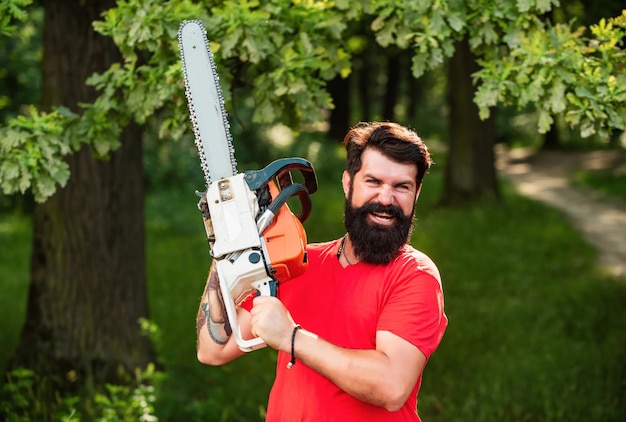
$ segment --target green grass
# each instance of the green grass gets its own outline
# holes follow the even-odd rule
[[[441,268],[449,326],[441,345],[427,364],[419,400],[420,416],[428,421],[618,421],[626,411],[626,285],[601,273],[595,264],[595,252],[559,213],[504,189],[504,201],[452,209],[437,207],[441,176],[436,170],[428,178],[417,208],[418,218],[412,244],[429,254]],[[217,368],[200,365],[195,359],[195,315],[209,265],[208,250],[193,190],[180,193],[165,192],[148,197],[147,224],[147,249],[149,290],[152,318],[162,331],[157,347],[166,374],[158,389],[157,413],[162,421],[261,420],[274,373],[275,355],[270,349],[254,352],[237,361]],[[6,359],[16,344],[23,317],[27,286],[30,227],[26,218],[19,216],[2,216],[0,264],[3,342],[0,346],[0,358]],[[310,242],[339,237],[342,232],[343,197],[337,171],[320,180],[320,191],[313,196],[314,213],[306,225]]]
[[[626,201],[626,167],[623,166],[615,169],[607,169],[591,171],[584,171],[582,170],[575,173],[573,180],[575,185],[582,186],[593,189],[605,195],[614,197]]]
[[[0,331],[1,335],[0,348],[0,373],[3,373],[7,362],[18,343],[21,328],[25,317],[29,277],[29,268],[32,230],[30,220],[20,213],[0,214]]]
[[[507,192],[506,202],[451,210],[428,210],[415,241],[437,261],[443,276],[449,327],[441,345],[427,367],[420,397],[422,415],[426,420],[453,421],[470,419],[476,421],[536,421],[620,420],[626,410],[626,285],[601,274],[594,264],[595,253],[567,223],[559,213]]]

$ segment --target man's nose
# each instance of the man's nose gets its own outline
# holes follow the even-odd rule
[[[382,204],[383,205],[392,205],[394,201],[393,190],[390,186],[382,185],[378,194],[378,202]]]

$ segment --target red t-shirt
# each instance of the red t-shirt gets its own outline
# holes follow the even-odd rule
[[[343,268],[336,257],[337,241],[308,246],[309,268],[303,275],[283,283],[279,286],[279,296],[297,323],[307,330],[340,347],[355,349],[376,349],[376,331],[389,331],[412,343],[428,358],[439,345],[447,324],[439,273],[434,263],[424,254],[407,245],[403,247],[402,253],[388,265],[375,265],[362,262]],[[297,422],[302,421],[419,421],[416,408],[418,391],[421,383],[420,376],[408,400],[399,411],[393,412],[365,403],[345,393],[321,375],[300,363],[289,369],[285,368],[291,357],[288,353],[279,352],[276,378],[269,397],[267,421]]]

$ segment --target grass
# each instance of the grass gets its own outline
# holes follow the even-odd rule
[[[500,420],[533,421],[619,420],[626,410],[626,318],[623,311],[626,305],[626,287],[599,272],[594,263],[595,253],[557,212],[508,192],[504,203],[470,207],[463,210],[433,210],[423,217],[424,224],[416,242],[438,262],[444,278],[447,312],[450,324],[442,343],[427,368],[420,398],[422,415],[426,420],[449,421],[463,420],[488,421]]]
[[[578,186],[584,186],[595,190],[607,196],[617,198],[626,201],[626,189],[624,188],[626,185],[626,166],[622,166],[614,169],[606,169],[591,171],[583,171],[583,170],[576,172],[573,178],[574,184]]]
[[[21,328],[25,317],[27,297],[27,288],[29,280],[30,241],[32,236],[30,220],[20,213],[15,212],[0,215],[0,324],[2,336],[0,343],[0,372],[4,372],[7,360],[9,359],[18,343]]]
[[[412,244],[429,254],[439,265],[443,278],[449,327],[440,346],[426,368],[418,405],[421,417],[430,421],[544,421],[621,420],[626,408],[626,285],[600,272],[595,264],[595,252],[559,213],[504,189],[504,201],[452,209],[436,207],[441,181],[438,171],[428,177],[417,208],[418,218]],[[209,265],[208,249],[192,189],[149,196],[147,208],[147,247],[149,290],[152,318],[162,331],[157,347],[166,374],[158,389],[157,411],[161,421],[261,421],[273,377],[275,357],[271,350],[260,350],[226,366],[216,368],[200,365],[195,358],[195,315]],[[3,216],[0,228],[1,323],[0,365],[16,345],[24,313],[27,287],[30,226],[24,215]],[[320,191],[313,196],[314,213],[306,225],[310,241],[327,240],[343,233],[341,218],[343,197],[336,173],[320,181]]]

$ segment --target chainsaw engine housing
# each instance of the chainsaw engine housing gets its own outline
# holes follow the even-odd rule
[[[316,180],[311,181],[311,175],[307,174],[305,184],[294,183],[289,172],[295,169],[314,175],[309,163],[303,159],[281,159],[270,164],[263,170],[238,174],[234,176],[220,179],[210,185],[206,193],[208,211],[205,217],[205,226],[211,249],[211,253],[216,262],[220,285],[231,327],[241,350],[248,351],[265,346],[260,338],[244,339],[238,326],[234,326],[237,320],[237,308],[254,295],[276,295],[278,284],[303,273],[308,265],[306,250],[307,238],[302,222],[310,213],[309,189],[316,191]],[[297,194],[303,207],[298,215],[293,215],[286,201]]]

